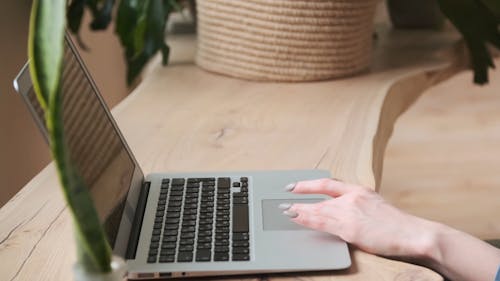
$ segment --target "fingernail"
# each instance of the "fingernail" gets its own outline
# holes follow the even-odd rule
[[[296,183],[292,183],[288,184],[285,188],[285,191],[289,192],[293,191],[296,185]]]
[[[292,204],[290,203],[283,203],[279,204],[278,208],[283,210],[287,210],[291,208]]]
[[[298,217],[298,214],[295,212],[287,210],[286,210],[282,213],[285,215],[291,218],[294,218]]]

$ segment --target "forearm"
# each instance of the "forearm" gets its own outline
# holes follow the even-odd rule
[[[429,239],[427,244],[421,248],[420,254],[424,263],[449,278],[454,281],[493,281],[500,265],[500,250],[474,237],[467,234],[438,223],[429,222],[429,233],[426,234]]]

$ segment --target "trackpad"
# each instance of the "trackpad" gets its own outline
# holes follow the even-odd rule
[[[326,199],[316,198],[318,199],[268,199],[262,200],[263,228],[264,231],[271,231],[310,230],[291,221],[289,217],[283,215],[283,210],[279,209],[279,205],[283,203],[299,203],[306,204],[320,202]]]

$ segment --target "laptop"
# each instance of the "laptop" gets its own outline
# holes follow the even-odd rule
[[[280,272],[338,270],[348,268],[351,263],[347,244],[336,236],[303,228],[291,222],[278,207],[280,203],[291,202],[311,203],[325,200],[324,195],[296,195],[285,192],[284,187],[289,183],[304,180],[330,177],[329,172],[317,170],[281,171],[251,171],[200,173],[154,173],[145,176],[119,129],[68,34],[65,39],[65,47],[62,82],[64,127],[70,158],[87,184],[114,254],[123,257],[127,262],[129,279],[144,279],[231,275]],[[26,64],[14,82],[14,86],[24,99],[43,135],[47,138],[47,129],[43,120],[44,113],[35,96],[28,69]]]

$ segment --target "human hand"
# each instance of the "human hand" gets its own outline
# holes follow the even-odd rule
[[[316,180],[299,182],[295,184],[288,185],[286,189],[291,192],[298,194],[324,194],[333,198],[319,203],[309,204],[282,204],[280,208],[285,209],[284,214],[290,216],[294,222],[309,228],[334,234],[363,250],[374,254],[397,257],[417,257],[428,250],[426,245],[431,245],[432,236],[426,234],[432,223],[401,211],[387,203],[379,194],[367,188],[331,179]]]

